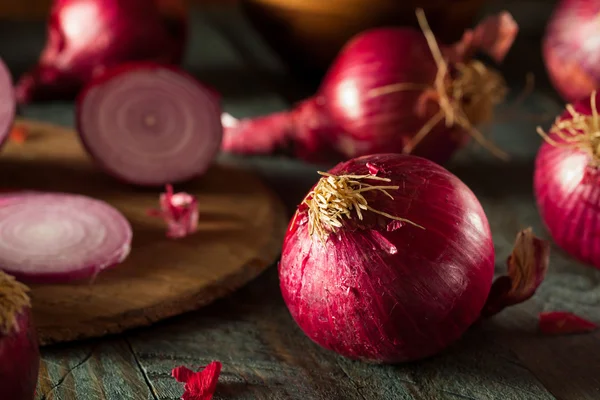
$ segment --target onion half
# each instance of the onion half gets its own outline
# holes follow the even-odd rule
[[[40,355],[36,332],[31,317],[31,305],[28,293],[28,288],[10,276],[0,271],[0,393],[3,399],[18,400],[34,400],[40,364]]]
[[[38,283],[64,283],[77,280],[93,278],[99,273],[122,262],[130,252],[132,236],[131,226],[125,217],[116,209],[102,201],[79,195],[60,193],[30,192],[4,196],[0,201],[0,269],[25,282]]]
[[[150,63],[132,63],[110,70],[89,84],[79,97],[77,105],[77,124],[80,137],[86,149],[104,170],[122,181],[144,186],[158,186],[185,181],[204,173],[212,163],[218,152],[222,138],[221,109],[217,94],[178,68]]]
[[[540,129],[537,131],[546,139],[537,153],[534,176],[534,190],[539,212],[554,241],[566,252],[579,260],[600,268],[600,205],[600,120],[597,107],[600,102],[600,97],[595,91],[588,98],[567,106],[567,111],[558,117],[548,134]]]
[[[0,144],[1,146],[9,135],[11,128],[13,124],[16,111],[16,105],[15,94],[13,88],[13,83],[11,73],[0,57]]]
[[[532,296],[544,277],[548,265],[549,245],[535,237],[530,229],[518,233],[514,251],[508,261],[508,273],[492,282],[494,271],[494,248],[488,221],[478,200],[467,186],[444,168],[423,158],[396,154],[381,154],[361,157],[342,163],[325,173],[304,199],[289,225],[284,242],[279,270],[281,293],[292,317],[309,338],[320,345],[349,358],[381,363],[395,363],[419,359],[436,354],[458,339],[475,321],[495,314],[506,307],[526,300]]]

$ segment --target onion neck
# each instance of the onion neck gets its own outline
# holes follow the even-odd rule
[[[31,307],[30,299],[28,294],[29,288],[16,280],[15,278],[0,271],[0,334],[5,335],[18,331],[18,318],[25,308]]]
[[[335,175],[323,172],[318,172],[322,177],[314,188],[305,198],[302,203],[308,207],[308,214],[309,232],[311,236],[316,234],[323,242],[330,233],[335,233],[344,226],[344,222],[357,218],[361,222],[364,217],[364,212],[371,212],[393,220],[409,223],[422,229],[424,228],[406,219],[394,216],[371,207],[363,193],[376,191],[381,193],[393,200],[393,196],[387,190],[397,190],[400,186],[386,185],[372,185],[365,182],[365,180],[384,182],[390,182],[389,178],[379,177],[371,174],[363,175]]]

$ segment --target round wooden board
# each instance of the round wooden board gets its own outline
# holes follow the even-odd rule
[[[159,320],[195,309],[235,290],[252,279],[274,262],[279,254],[287,220],[283,205],[257,177],[246,171],[220,165],[214,166],[205,176],[185,185],[177,185],[175,191],[186,191],[198,196],[200,215],[199,231],[185,238],[176,240],[166,238],[164,223],[160,219],[147,216],[146,210],[157,207],[160,189],[139,189],[116,181],[99,170],[82,149],[74,131],[56,126],[28,121],[16,122],[27,127],[29,135],[25,143],[7,142],[0,154],[0,188],[29,189],[78,193],[105,200],[123,212],[132,225],[134,233],[131,253],[122,265],[99,274],[93,282],[52,285],[30,285],[34,316],[42,345],[100,336],[150,324]]]

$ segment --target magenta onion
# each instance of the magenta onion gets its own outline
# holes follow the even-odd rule
[[[537,155],[534,176],[534,189],[539,212],[554,241],[565,251],[580,260],[600,268],[600,211],[598,207],[600,194],[600,121],[596,105],[600,103],[600,97],[594,91],[590,97],[567,107],[567,111],[558,118],[548,134],[538,130],[545,139]]]
[[[473,31],[467,31],[461,42],[440,49],[429,29],[422,13],[418,13],[424,33],[408,28],[377,28],[361,33],[347,43],[329,69],[316,95],[302,102],[294,110],[256,119],[238,120],[227,114],[222,118],[225,129],[222,149],[229,152],[245,154],[270,153],[290,147],[295,156],[311,161],[352,158],[361,155],[390,152],[409,153],[443,163],[472,136],[499,156],[506,156],[479,133],[475,127],[492,118],[494,106],[505,97],[505,84],[500,75],[472,57],[476,49],[484,49],[500,62],[511,46],[517,31],[516,23],[507,12],[487,19]]]
[[[143,186],[158,186],[185,181],[204,173],[217,155],[222,138],[221,111],[219,99],[215,92],[178,68],[149,63],[125,64],[112,69],[89,84],[79,97],[77,107],[77,125],[81,140],[88,151],[107,172],[123,181]]]
[[[0,58],[0,144],[1,146],[9,135],[13,123],[16,110],[15,94],[13,88],[12,77],[4,62]]]
[[[30,400],[34,399],[40,364],[40,356],[36,332],[32,322],[31,313],[31,306],[27,287],[17,281],[12,277],[0,271],[0,393],[3,399],[18,400]]]
[[[42,100],[70,99],[74,98],[83,85],[105,70],[125,62],[143,60],[177,64],[181,62],[187,40],[187,21],[185,15],[164,14],[159,0],[54,0],[48,24],[48,39],[37,65],[33,70],[21,77],[16,88],[17,98],[20,103]]]
[[[600,2],[583,0],[562,0],[557,5],[548,23],[543,42],[543,57],[548,74],[555,88],[566,101],[574,102],[590,95],[592,91],[600,86],[600,66],[597,61],[600,53],[600,43],[597,38],[600,34],[600,26],[598,22],[598,14],[600,10]]]
[[[25,282],[46,283],[60,283],[93,278],[101,272],[122,262],[129,255],[132,238],[132,229],[126,218],[117,210],[105,202],[80,195],[61,193],[30,192],[4,196],[0,201],[0,269]]]
[[[498,279],[490,296],[494,271],[494,248],[488,221],[480,204],[469,188],[455,176],[442,167],[426,159],[407,155],[381,154],[361,157],[339,164],[323,176],[306,197],[290,223],[284,242],[279,272],[282,295],[291,315],[308,337],[322,346],[350,358],[383,363],[393,363],[418,359],[435,354],[456,340],[480,317],[494,314],[504,307],[530,298],[544,274],[547,263],[547,248],[528,230],[519,234],[509,266],[509,275]]]

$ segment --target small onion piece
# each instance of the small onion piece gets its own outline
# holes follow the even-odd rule
[[[534,173],[534,190],[539,212],[554,241],[566,252],[581,261],[600,268],[600,211],[598,207],[600,196],[600,119],[597,106],[600,102],[600,97],[595,91],[588,98],[567,106],[567,110],[558,118],[547,134],[541,129],[537,130],[545,139],[537,154]]]
[[[106,172],[125,182],[142,186],[159,186],[186,181],[203,174],[212,163],[218,152],[222,137],[220,98],[215,92],[178,68],[151,63],[134,63],[124,65],[111,70],[89,84],[79,97],[77,105],[77,124],[80,137],[86,149]]]
[[[85,279],[92,279],[99,273],[120,263],[129,255],[132,237],[132,229],[126,218],[117,210],[105,202],[80,195],[61,193],[28,192],[12,195],[5,195],[0,200],[0,269],[16,277],[21,281],[33,283],[63,283]]]
[[[506,307],[526,300],[534,294],[546,271],[548,260],[548,244],[536,238],[530,230],[520,232],[509,260],[508,273],[492,282],[494,271],[494,247],[486,215],[476,197],[466,185],[444,168],[423,158],[397,154],[382,154],[361,157],[342,163],[325,173],[304,199],[289,225],[284,242],[279,270],[280,285],[283,298],[293,318],[307,336],[320,345],[349,358],[379,363],[395,363],[421,359],[435,354],[457,340],[477,320],[493,315]]]
[[[0,394],[3,399],[18,400],[34,400],[40,364],[40,355],[36,332],[31,315],[31,303],[28,294],[28,288],[10,276],[0,271]]]
[[[13,87],[13,83],[11,74],[4,62],[0,58],[0,144],[1,146],[9,135],[13,124],[16,111],[16,104],[15,95]]]

